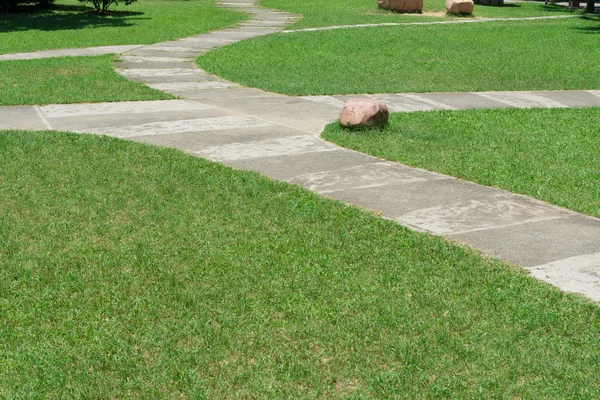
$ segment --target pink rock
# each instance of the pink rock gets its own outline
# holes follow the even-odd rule
[[[352,98],[345,102],[340,115],[340,123],[346,127],[383,127],[388,124],[389,114],[388,109],[386,105],[369,98]]]
[[[423,7],[423,0],[378,0],[379,7],[393,11],[400,12],[421,12]]]
[[[456,14],[472,14],[474,7],[474,2],[471,0],[446,0],[446,8],[449,13]]]

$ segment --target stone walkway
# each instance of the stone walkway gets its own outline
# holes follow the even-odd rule
[[[324,125],[338,118],[342,102],[351,96],[318,96],[290,97],[242,87],[196,69],[193,59],[205,51],[240,40],[279,31],[296,16],[255,7],[252,0],[229,0],[225,5],[250,13],[253,18],[237,27],[165,43],[125,49],[116,65],[117,71],[131,79],[179,96],[183,100],[89,104],[0,107],[0,129],[55,129],[106,135],[175,148],[238,168],[257,171],[269,177],[300,185],[325,196],[379,212],[382,216],[417,230],[427,232],[469,245],[484,252],[524,266],[535,276],[569,291],[580,292],[600,302],[600,220],[523,196],[390,162],[339,147],[319,139]],[[577,107],[600,106],[600,91],[580,91],[388,94],[369,96],[386,103],[392,111],[443,110],[479,108],[526,107]]]

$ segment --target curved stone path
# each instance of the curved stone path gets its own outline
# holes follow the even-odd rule
[[[484,252],[523,266],[535,276],[569,291],[580,292],[600,302],[600,220],[520,195],[397,164],[338,147],[319,138],[324,125],[338,118],[342,102],[351,96],[318,96],[290,97],[243,87],[208,74],[196,68],[193,59],[205,51],[243,39],[279,31],[296,16],[255,7],[255,0],[226,0],[222,5],[250,13],[252,18],[236,27],[179,40],[127,49],[116,64],[117,71],[131,79],[179,96],[182,100],[90,104],[0,107],[0,129],[55,129],[106,135],[175,148],[238,168],[257,171],[269,177],[300,185],[325,196],[376,211],[384,217],[415,229],[467,244]],[[575,107],[600,106],[600,91],[550,91],[546,92],[517,92],[386,94],[370,96],[386,103],[392,111],[443,110],[476,108],[529,107]]]

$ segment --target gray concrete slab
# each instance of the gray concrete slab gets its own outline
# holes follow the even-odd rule
[[[202,71],[194,69],[184,68],[162,68],[158,69],[154,68],[153,69],[143,68],[140,65],[135,68],[114,69],[116,72],[122,75],[127,77],[131,76],[146,77],[186,77],[200,75],[205,75]]]
[[[597,302],[600,302],[600,253],[595,253],[591,254],[586,254],[528,268],[532,276],[557,286],[566,291],[581,293]]]
[[[376,94],[368,96],[387,105],[389,110],[395,112],[427,111],[446,110],[455,109],[455,108],[445,103],[439,102],[420,94]]]
[[[220,89],[228,89],[240,86],[239,85],[231,82],[218,81],[191,82],[172,82],[164,83],[166,82],[155,83],[145,82],[147,86],[179,96],[180,94],[188,91]]]
[[[547,91],[543,92],[537,92],[547,98],[565,105],[569,107],[600,107],[600,97],[596,96],[589,92],[585,91]]]
[[[52,58],[70,56],[94,56],[108,54],[118,54],[124,52],[133,50],[140,47],[140,45],[127,45],[125,46],[105,46],[89,48],[71,49],[66,49],[48,50],[35,52],[4,54],[0,55],[0,61],[39,59],[44,58]]]
[[[166,57],[185,58],[194,59],[201,55],[202,51],[185,52],[163,51],[141,48],[130,52],[126,52],[122,54],[133,56],[152,57]]]
[[[240,113],[261,118],[265,118],[282,125],[300,129],[308,133],[315,135],[319,135],[326,124],[331,122],[339,117],[340,108],[326,104],[321,104],[306,100],[300,97],[271,97],[269,96],[258,102],[251,98],[217,98],[211,99],[211,104],[228,109],[235,110]]]
[[[535,107],[552,108],[568,107],[565,104],[549,98],[545,97],[543,92],[478,92],[477,95],[486,98],[506,104],[507,107],[522,108],[531,108]]]
[[[274,124],[261,120],[245,116],[228,115],[224,116],[209,117],[146,123],[108,128],[87,128],[77,131],[88,133],[97,133],[122,138],[130,138],[140,136],[148,136],[169,135],[177,133],[194,132],[211,131],[235,129],[255,128],[273,126]]]
[[[506,193],[500,193],[495,195],[475,198],[453,202],[431,207],[420,208],[395,218],[395,220],[405,225],[439,235],[457,234],[491,229],[562,218],[569,214],[563,209],[523,196]]]
[[[465,243],[492,255],[526,267],[531,267],[584,254],[590,254],[600,252],[600,221],[589,217],[581,216],[575,216],[559,219],[542,221],[490,230],[479,231],[445,236],[450,239]]]
[[[194,62],[186,61],[164,62],[157,62],[139,61],[135,62],[123,61],[118,61],[113,63],[114,68],[125,69],[131,68],[134,69],[188,69],[195,70],[198,68]]]
[[[161,62],[161,63],[184,62],[188,62],[193,63],[193,60],[186,58],[164,57],[150,57],[134,56],[122,55],[122,54],[118,56],[118,60],[123,62],[138,63],[144,63],[149,62],[156,63]]]
[[[320,152],[329,152],[337,150],[337,146],[331,144],[323,141],[315,137],[304,135],[298,135],[257,141],[232,143],[227,145],[209,147],[194,153],[201,157],[220,162],[227,161],[233,161],[246,159],[272,157]],[[257,126],[269,126],[267,125],[254,125]]]
[[[230,115],[222,110],[210,108],[193,111],[174,111],[122,114],[111,114],[110,117],[97,115],[85,116],[75,116],[59,118],[48,118],[49,123],[53,129],[64,130],[69,130],[82,132],[87,131],[99,132],[104,129],[111,133],[116,128],[123,128],[131,126],[137,126],[154,123],[165,123],[171,121],[178,121],[194,120],[198,118],[205,118],[226,117]]]
[[[112,117],[118,114],[124,114],[128,115],[154,113],[152,114],[167,113],[178,111],[194,111],[203,110],[211,107],[191,101],[181,100],[159,100],[157,101],[139,101],[117,102],[93,103],[48,105],[38,107],[43,116],[49,119],[56,118],[67,118],[83,116],[97,116]]]
[[[224,163],[235,168],[251,170],[261,173],[271,178],[287,181],[294,181],[295,178],[313,174],[365,165],[372,163],[380,162],[381,160],[359,153],[339,149],[339,150],[328,152],[320,152],[262,158],[257,158],[225,161]]]
[[[154,83],[172,83],[195,82],[204,82],[219,81],[220,79],[214,76],[206,74],[199,73],[183,76],[127,76],[127,79],[132,80],[130,81],[145,83],[149,84]]]
[[[411,168],[395,163],[375,159],[366,164],[361,164],[355,165],[345,168],[306,174],[292,178],[290,182],[307,188],[312,191],[322,194],[327,194],[339,191],[354,189],[363,189],[399,183],[424,182],[437,179],[445,179],[438,175],[427,171]]]
[[[214,33],[204,34],[193,36],[187,37],[189,38],[180,39],[180,42],[187,43],[187,42],[194,43],[210,43],[216,45],[225,45],[237,42],[235,40],[229,37],[218,37],[218,30]]]
[[[208,103],[226,109],[235,109],[232,107],[227,107],[229,101],[242,98],[247,99],[247,101],[258,98],[281,98],[286,96],[266,92],[259,89],[239,87],[223,90],[209,90],[193,91],[171,92],[190,100],[195,100]]]
[[[17,129],[26,130],[43,130],[49,128],[35,107],[31,106],[11,106],[9,107],[0,107],[0,129],[5,130]]]
[[[497,189],[485,187],[438,175],[429,180],[409,182],[398,182],[383,186],[371,187],[336,191],[327,196],[379,212],[383,216],[390,219],[395,219],[413,211],[463,202],[471,200],[482,199],[503,193]],[[427,230],[423,228],[418,230]]]
[[[463,92],[465,93],[426,93],[421,95],[440,103],[446,104],[457,109],[474,109],[497,108],[505,108],[507,105],[498,101],[493,100],[489,98],[483,97],[475,93]]]
[[[137,141],[167,147],[175,148],[192,153],[199,152],[209,147],[227,145],[233,143],[240,143],[240,131],[237,129],[223,129],[223,130],[187,132],[167,135],[160,135],[138,136],[130,139]],[[299,133],[292,130],[285,130],[278,126],[266,126],[264,127],[251,127],[243,129],[243,139],[248,142],[259,141],[285,137],[294,136]]]

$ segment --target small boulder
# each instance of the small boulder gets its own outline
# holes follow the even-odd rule
[[[446,8],[449,13],[456,14],[472,14],[474,7],[474,0],[446,0]]]
[[[378,0],[379,7],[393,11],[400,12],[421,12],[423,8],[423,0]]]
[[[340,122],[342,126],[349,127],[373,127],[382,128],[387,125],[389,117],[388,109],[386,105],[369,98],[352,98],[345,102],[340,115]]]

